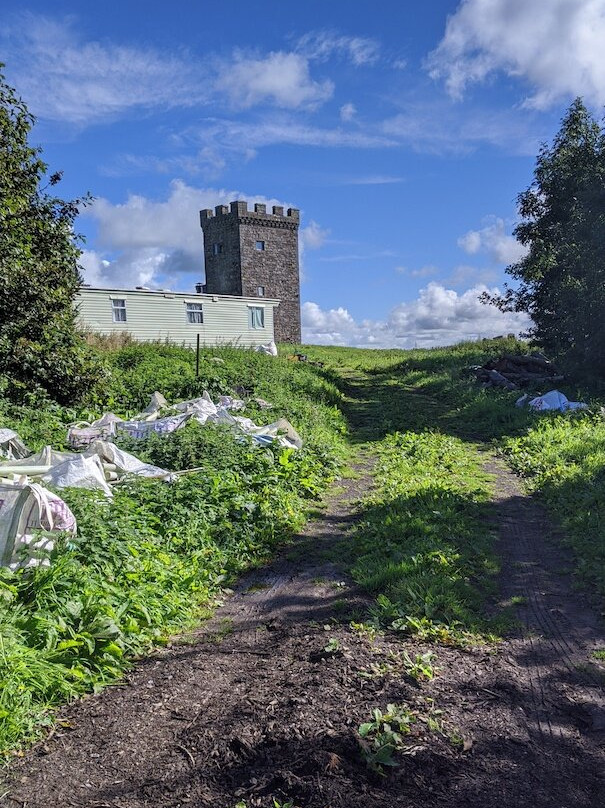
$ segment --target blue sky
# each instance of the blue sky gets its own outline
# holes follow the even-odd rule
[[[476,301],[481,289],[503,286],[505,265],[523,255],[510,233],[516,219],[516,195],[529,185],[539,143],[551,140],[570,101],[578,94],[596,111],[605,102],[605,0],[435,0],[426,4],[386,0],[379,4],[318,0],[214,3],[185,1],[174,4],[128,0],[98,4],[4,0],[0,39],[6,76],[39,119],[33,134],[52,170],[64,170],[61,192],[66,198],[90,191],[97,200],[77,222],[87,241],[82,261],[86,280],[96,285],[130,287],[137,285],[190,289],[203,274],[202,237],[197,210],[240,198],[301,208],[301,251],[304,336],[308,341],[371,346],[425,346],[524,329],[526,323],[521,315],[505,315]]]

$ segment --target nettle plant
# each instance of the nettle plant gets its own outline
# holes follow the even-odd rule
[[[395,767],[399,765],[395,758],[396,753],[405,753],[410,752],[403,739],[411,732],[411,726],[416,720],[415,714],[406,708],[396,704],[389,703],[384,713],[377,707],[372,712],[372,720],[360,725],[358,732],[361,739],[362,754],[368,767],[379,774],[384,774],[384,767]]]

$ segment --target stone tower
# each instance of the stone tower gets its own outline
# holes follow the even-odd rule
[[[275,312],[275,340],[283,342],[301,343],[298,244],[299,210],[289,208],[285,216],[283,207],[273,206],[272,213],[266,213],[266,204],[254,204],[254,211],[249,211],[245,201],[233,201],[230,206],[218,205],[214,212],[208,208],[199,212],[204,236],[204,252],[207,293],[279,299],[280,303]]]

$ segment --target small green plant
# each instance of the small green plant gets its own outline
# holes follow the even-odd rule
[[[341,645],[340,641],[336,638],[332,637],[324,647],[324,652],[331,655],[338,654],[341,650]]]
[[[605,649],[598,649],[594,651],[593,651],[591,655],[594,659],[600,660],[604,660],[605,662]]]
[[[434,674],[434,670],[432,664],[432,660],[436,657],[431,651],[421,654],[416,654],[413,660],[410,656],[407,651],[403,651],[403,657],[404,667],[408,675],[417,681],[420,681],[424,679],[429,680],[433,678]]]
[[[395,760],[395,753],[405,753],[404,737],[410,733],[411,724],[415,722],[416,715],[406,708],[393,703],[389,703],[384,714],[379,708],[373,709],[371,721],[361,724],[358,731],[362,741],[361,746],[364,759],[368,767],[380,774],[384,774],[384,767],[394,767],[400,764]]]

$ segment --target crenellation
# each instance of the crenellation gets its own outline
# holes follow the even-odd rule
[[[229,212],[229,207],[226,205],[218,205],[215,207],[215,211],[217,216],[222,215],[227,215]]]
[[[254,206],[254,211],[255,213],[266,214],[266,204],[259,203],[255,203]]]
[[[245,201],[232,201],[230,207],[231,213],[240,216],[246,215],[248,213],[247,202]]]
[[[273,215],[278,216],[283,216],[284,214],[284,207],[282,206],[274,206],[273,205],[272,210]]]

